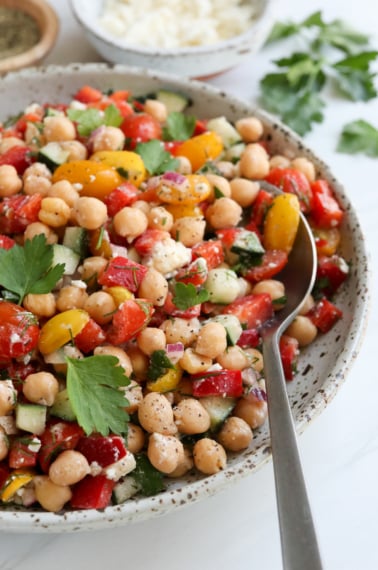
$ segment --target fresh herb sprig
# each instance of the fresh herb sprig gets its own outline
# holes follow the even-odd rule
[[[169,152],[165,150],[161,141],[155,139],[144,143],[139,143],[136,145],[135,152],[140,155],[146,168],[151,175],[156,175],[163,174],[164,172],[176,169],[179,163],[178,159],[174,158]]]
[[[346,124],[343,129],[338,143],[337,150],[342,153],[353,154],[362,153],[374,158],[378,158],[378,128],[376,128],[365,120],[360,119]]]
[[[119,127],[123,120],[122,115],[114,104],[110,104],[102,113],[100,110],[94,108],[82,109],[67,109],[67,116],[73,121],[77,123],[77,127],[78,133],[82,136],[88,136],[97,128],[103,125],[110,126]]]
[[[205,289],[197,289],[194,285],[190,283],[186,284],[180,282],[176,282],[174,286],[174,294],[172,299],[177,308],[181,310],[185,310],[190,308],[203,302],[208,301],[210,297],[208,291]]]

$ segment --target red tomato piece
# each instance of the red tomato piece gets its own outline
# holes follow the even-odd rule
[[[243,394],[242,376],[240,370],[221,370],[207,373],[196,374],[191,376],[193,397],[199,397],[197,398],[210,396],[239,397]]]
[[[330,256],[320,256],[318,259],[318,264],[316,282],[317,291],[318,289],[325,295],[329,297],[333,295],[346,279],[349,273],[349,267],[344,259],[337,254]]]
[[[117,435],[104,436],[98,435],[92,435],[81,438],[77,445],[76,450],[84,455],[90,464],[94,462],[98,463],[100,466],[105,467],[116,462],[125,457],[127,452],[123,438]]]
[[[96,347],[104,343],[106,336],[105,332],[99,324],[91,318],[84,327],[79,334],[76,335],[74,340],[76,346],[79,350],[85,354],[92,352]]]
[[[110,504],[112,493],[116,482],[109,479],[102,475],[93,476],[88,475],[72,487],[72,497],[70,501],[71,507],[75,509],[104,509]]]
[[[38,452],[30,449],[29,446],[34,436],[30,435],[25,437],[13,439],[10,446],[8,457],[8,461],[9,467],[16,469],[20,468],[29,467],[33,467],[36,465],[37,461]]]
[[[125,257],[118,256],[111,259],[108,265],[102,274],[99,276],[98,281],[99,284],[107,287],[120,286],[127,288],[130,292],[136,292],[140,285],[148,270],[148,268]]]
[[[267,320],[271,318],[274,314],[272,300],[269,294],[265,293],[259,294],[252,294],[237,299],[224,308],[222,312],[224,314],[231,314],[236,316],[242,324],[245,324],[247,329],[252,329],[257,328],[263,324]]]
[[[172,154],[174,157],[177,153],[178,155],[178,150],[183,141],[164,141],[164,149],[168,152]]]
[[[218,238],[220,239],[224,248],[231,249],[237,237],[243,230],[240,228],[227,228],[219,230],[216,233]]]
[[[255,283],[265,279],[270,279],[282,270],[285,266],[288,260],[288,253],[282,250],[266,250],[262,257],[261,264],[253,266],[244,273],[243,277],[249,281]]]
[[[260,343],[260,335],[257,329],[253,328],[254,329],[248,329],[244,330],[238,340],[237,345],[243,348],[253,348],[257,347]]]
[[[0,301],[0,360],[6,360],[19,357],[24,356],[34,349],[38,342],[40,330],[35,317],[32,313],[17,305],[6,301]]]
[[[5,152],[0,157],[0,167],[4,164],[9,164],[12,166],[14,166],[20,176],[24,173],[28,166],[30,166],[35,161],[33,160],[30,148],[26,146],[13,146]]]
[[[258,193],[256,198],[252,206],[251,216],[250,223],[251,224],[260,231],[262,231],[265,218],[267,212],[274,198],[272,194],[262,189]],[[252,229],[249,225],[247,229]]]
[[[205,120],[196,119],[195,126],[193,134],[193,136],[196,136],[204,133],[208,130],[207,127],[207,121]]]
[[[146,142],[153,139],[161,139],[162,131],[160,123],[153,117],[145,113],[134,113],[125,117],[120,127],[124,134],[127,140],[126,145],[129,148],[134,148],[136,144]]]
[[[199,317],[201,313],[201,304],[194,305],[186,309],[181,309],[177,308],[173,301],[173,296],[171,292],[168,292],[167,298],[163,307],[163,311],[168,315],[174,317],[186,319],[190,319],[192,318]]]
[[[294,194],[298,197],[302,211],[308,213],[311,211],[312,207],[313,194],[311,186],[307,178],[301,171],[290,168],[273,168],[265,179],[269,183],[278,187],[285,192]]]
[[[71,422],[56,420],[50,420],[43,433],[39,437],[42,444],[38,454],[38,461],[42,470],[47,473],[51,463],[61,451],[75,448],[80,440],[84,435],[83,429],[75,422]]]
[[[169,232],[163,230],[155,229],[151,228],[146,230],[139,236],[134,240],[133,244],[138,254],[143,257],[150,254],[156,243],[163,240],[171,237]]]
[[[16,242],[11,238],[8,236],[4,235],[0,235],[0,248],[8,250],[14,246]]]
[[[313,195],[313,200],[311,214],[311,218],[317,227],[327,229],[338,227],[341,223],[344,217],[344,213],[336,199],[327,181],[321,179],[312,183],[311,187]]]
[[[325,333],[329,331],[343,315],[342,311],[331,302],[324,297],[315,304],[315,305],[307,314],[307,315],[316,327],[323,333]]]
[[[204,258],[198,258],[193,261],[186,267],[180,269],[175,276],[175,280],[187,284],[192,283],[196,288],[204,284],[206,280],[208,275],[208,271],[206,261]]]
[[[208,270],[214,269],[224,261],[224,253],[221,239],[217,239],[219,240],[205,241],[201,242],[193,246],[192,251],[192,259],[194,260],[200,257],[204,258],[207,264]]]
[[[23,384],[25,379],[29,374],[33,374],[40,371],[40,363],[36,361],[32,361],[26,364],[21,361],[20,362],[13,360],[7,365],[8,377],[11,378],[14,386],[19,393],[22,392]]]
[[[42,114],[32,113],[28,113],[19,118],[15,125],[15,128],[19,133],[24,134],[27,127],[27,124],[31,122],[32,123],[38,122],[42,120]]]
[[[10,474],[10,470],[8,466],[4,463],[0,463],[0,488],[1,490]]]
[[[287,335],[282,335],[281,339],[280,337],[279,347],[283,369],[286,380],[293,380],[296,370],[299,353],[299,345],[297,339],[294,338]]]
[[[108,342],[115,345],[119,345],[132,339],[148,324],[154,311],[152,303],[147,300],[141,299],[130,299],[121,304],[113,317],[112,323],[108,331],[107,336]]]
[[[102,99],[103,93],[99,90],[90,86],[86,85],[81,87],[78,92],[74,95],[74,99],[75,99],[85,104],[98,102]]]
[[[127,207],[131,205],[139,198],[140,192],[132,183],[128,182],[124,182],[109,194],[105,197],[104,202],[107,207],[108,215],[113,218],[122,208]]]
[[[2,202],[0,204],[0,232],[5,234],[22,233],[29,224],[38,221],[38,216],[41,206],[42,197],[40,194],[26,195],[17,194],[13,196],[3,198]]]

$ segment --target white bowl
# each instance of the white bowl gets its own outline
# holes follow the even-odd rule
[[[331,183],[346,213],[342,228],[341,254],[352,264],[349,280],[336,297],[337,306],[343,310],[344,316],[328,334],[319,336],[311,346],[304,350],[299,360],[298,373],[293,381],[288,383],[287,387],[297,430],[301,432],[326,406],[338,391],[358,353],[365,328],[369,307],[368,279],[369,273],[364,238],[356,213],[353,209],[345,191],[333,176],[331,170],[303,142],[298,136],[264,112],[256,109],[204,83],[185,80],[172,76],[139,69],[120,66],[110,67],[104,64],[86,64],[64,67],[48,67],[8,74],[0,83],[0,121],[21,110],[32,101],[55,103],[69,100],[82,85],[89,85],[104,89],[129,89],[136,95],[150,93],[162,88],[185,92],[193,102],[190,112],[201,118],[223,115],[232,120],[253,113],[263,121],[269,143],[274,152],[292,157],[296,155],[306,156],[315,163],[317,174]],[[108,528],[161,515],[217,493],[228,484],[252,473],[270,458],[270,444],[267,424],[256,432],[250,447],[242,453],[230,458],[227,469],[210,477],[195,475],[168,482],[166,491],[149,498],[135,498],[121,505],[109,507],[102,511],[67,511],[57,514],[33,510],[24,511],[9,507],[0,506],[0,530],[24,532],[60,532]]]
[[[259,50],[270,31],[273,21],[273,10],[274,0],[251,0],[256,7],[256,18],[250,29],[243,34],[215,44],[196,47],[185,47],[170,49],[149,48],[133,44],[128,45],[103,29],[99,22],[103,0],[71,0],[71,6],[74,14],[90,42],[106,61],[130,65],[178,74],[186,77],[201,78],[217,74],[233,67],[241,62],[246,56]]]

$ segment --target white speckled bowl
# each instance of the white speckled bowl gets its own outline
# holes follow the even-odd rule
[[[237,65],[249,54],[257,52],[261,47],[270,31],[273,21],[273,0],[244,0],[251,1],[256,7],[256,19],[248,31],[232,38],[212,45],[169,49],[149,48],[132,44],[128,45],[106,31],[99,25],[98,20],[102,10],[103,0],[71,0],[71,6],[74,14],[91,44],[105,60],[110,62],[130,65],[172,73],[187,77],[206,77],[220,73]]]
[[[87,64],[60,68],[56,67],[28,70],[7,75],[0,84],[0,121],[21,110],[32,101],[55,103],[69,100],[75,91],[84,84],[106,89],[130,89],[135,95],[151,92],[163,87],[184,92],[194,101],[190,111],[200,117],[224,115],[231,120],[254,113],[264,122],[268,138],[276,151],[289,156],[300,154],[309,157],[315,164],[319,175],[330,181],[346,213],[342,229],[342,253],[351,265],[350,279],[337,297],[337,305],[344,311],[344,317],[327,335],[319,336],[315,343],[305,350],[300,358],[298,374],[293,382],[288,383],[288,390],[297,429],[300,433],[321,412],[334,396],[345,378],[358,352],[365,328],[369,306],[368,281],[369,274],[364,239],[358,220],[345,191],[333,176],[330,170],[298,137],[267,114],[200,82],[190,81],[139,69],[116,66],[112,68],[105,65]],[[122,505],[107,508],[103,511],[89,510],[52,514],[36,510],[27,512],[10,507],[0,509],[0,530],[17,532],[58,532],[96,529],[122,525],[166,513],[212,495],[243,476],[249,475],[270,458],[270,451],[268,430],[267,425],[256,432],[250,448],[232,458],[224,471],[209,477],[194,475],[175,481],[168,482],[166,491],[150,498],[136,498]]]

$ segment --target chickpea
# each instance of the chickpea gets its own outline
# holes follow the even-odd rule
[[[63,312],[67,310],[74,309],[82,309],[84,306],[88,298],[88,294],[85,288],[72,285],[68,285],[61,288],[58,295],[56,302],[56,307],[58,311]]]
[[[262,352],[255,348],[248,348],[243,351],[249,356],[250,366],[257,372],[262,372],[262,371],[264,367],[263,357]]]
[[[48,406],[52,406],[59,391],[59,383],[56,377],[52,374],[48,372],[43,371],[27,375],[23,384],[23,394],[30,402]]]
[[[249,143],[253,143],[258,141],[262,136],[264,132],[264,127],[261,121],[256,117],[244,117],[236,121],[235,125],[236,129],[244,142]]]
[[[314,307],[315,303],[314,298],[312,295],[308,295],[305,300],[299,312],[300,315],[307,315],[308,312]]]
[[[28,195],[39,194],[43,196],[48,196],[51,186],[51,182],[48,178],[41,176],[34,175],[30,175],[24,178],[23,189],[24,193]]]
[[[246,368],[250,367],[250,360],[248,355],[241,347],[237,346],[229,346],[225,351],[218,355],[217,362],[224,368],[231,370],[243,370]]]
[[[237,160],[238,161],[239,161],[241,156],[245,149],[246,145],[244,142],[240,142],[242,143],[235,144],[226,150],[225,154],[225,158],[230,161],[236,163],[235,166],[235,176],[238,172]]]
[[[208,357],[201,355],[197,353],[191,348],[186,348],[183,356],[179,361],[181,368],[190,374],[194,374],[204,372],[209,369],[212,364],[212,359]]]
[[[280,155],[275,155],[270,158],[270,167],[271,169],[278,168],[286,168],[290,167],[290,161],[287,157]]]
[[[249,143],[246,147],[241,157],[239,164],[241,176],[250,179],[261,179],[266,177],[269,172],[270,167],[268,154],[264,148],[258,143]]]
[[[166,346],[166,339],[165,334],[163,330],[155,327],[147,327],[138,334],[136,341],[138,346],[142,352],[148,356],[151,356],[154,351],[160,350],[164,350]]]
[[[174,414],[175,422],[179,432],[183,434],[198,434],[207,431],[210,427],[210,415],[201,403],[195,398],[182,399],[173,410]]]
[[[76,200],[73,208],[75,217],[80,227],[90,230],[94,230],[100,228],[107,220],[107,206],[100,200],[93,197],[81,197]]]
[[[106,345],[102,346],[99,346],[94,349],[94,355],[107,355],[114,356],[118,358],[119,364],[124,370],[126,376],[130,377],[133,371],[132,363],[130,358],[128,354],[124,350],[119,347],[117,347],[110,345]]]
[[[38,317],[51,317],[55,314],[56,310],[56,306],[55,297],[52,293],[48,293],[44,294],[30,294],[26,295],[23,301],[23,306],[29,311],[33,313]]]
[[[146,379],[146,376],[149,365],[149,358],[140,350],[138,346],[134,345],[127,346],[127,355],[129,356],[131,363],[134,376],[139,379],[142,380]]]
[[[238,279],[239,291],[237,299],[238,298],[243,297],[250,294],[252,289],[252,287],[251,283],[242,277],[239,277]]]
[[[209,438],[202,438],[195,443],[193,450],[193,454],[194,464],[197,469],[203,473],[210,475],[214,474],[224,469],[227,463],[227,456],[223,446],[214,440]]]
[[[145,213],[136,208],[124,207],[114,216],[113,221],[114,229],[117,234],[131,241],[143,233],[148,228],[148,219]]]
[[[240,221],[242,213],[242,208],[235,200],[225,197],[221,197],[208,207],[206,211],[206,220],[214,229],[218,229],[236,226]]]
[[[315,181],[316,177],[316,172],[314,164],[308,159],[304,157],[298,157],[291,161],[291,167],[303,173],[306,177],[310,183]]]
[[[166,105],[162,102],[155,99],[146,99],[144,106],[144,111],[148,114],[155,118],[159,123],[163,123],[167,120],[168,114]]]
[[[212,202],[215,198],[216,190],[226,197],[231,198],[231,188],[229,180],[226,177],[210,173],[206,174],[206,178],[210,183],[212,187],[212,193],[208,200]]]
[[[211,358],[216,358],[227,349],[227,337],[225,327],[220,323],[214,322],[210,322],[203,325],[199,332],[194,350],[199,354]]]
[[[46,116],[43,121],[44,125],[43,134],[47,142],[72,141],[76,139],[76,131],[74,123],[67,117],[63,116]]]
[[[135,454],[140,452],[143,448],[145,444],[145,434],[142,428],[139,426],[130,422],[128,425],[127,440],[127,450],[131,453]]]
[[[42,199],[41,208],[38,214],[39,220],[49,226],[54,227],[61,227],[66,225],[70,218],[70,214],[71,212],[69,207],[62,199],[58,198],[53,198],[47,197]]]
[[[308,317],[303,315],[298,315],[285,331],[286,334],[294,338],[298,341],[300,347],[306,346],[312,343],[315,339],[317,335],[318,329]]]
[[[172,229],[172,233],[173,237],[182,243],[187,247],[192,247],[203,240],[205,231],[206,223],[203,217],[197,217],[183,216],[185,217],[178,218],[173,225]]]
[[[97,291],[89,295],[84,305],[84,310],[88,312],[89,314],[98,324],[103,325],[112,321],[113,315],[116,310],[116,304],[112,296],[104,291]]]
[[[285,288],[284,284],[280,281],[273,279],[267,279],[261,281],[254,285],[252,290],[253,294],[268,293],[273,301],[276,301],[280,299],[284,299],[285,295]],[[275,311],[276,310],[283,307],[285,303],[274,304]]]
[[[105,126],[100,129],[98,133],[93,136],[93,152],[102,151],[111,151],[122,150],[124,146],[125,142],[125,136],[121,129],[117,127],[111,126]]]
[[[33,222],[26,227],[24,234],[24,241],[28,240],[32,240],[34,236],[44,234],[46,238],[46,244],[53,244],[58,242],[58,235],[47,225],[41,222]]]
[[[200,321],[196,318],[189,319],[173,318],[165,321],[161,326],[166,335],[167,343],[171,343],[182,342],[185,347],[191,345],[197,337],[200,327]]]
[[[164,276],[160,272],[153,268],[149,268],[140,285],[138,292],[138,296],[143,298],[148,299],[156,306],[163,306],[166,300],[168,292],[168,283]]]
[[[131,380],[129,385],[121,388],[124,393],[125,397],[128,401],[128,404],[125,409],[129,414],[133,414],[137,411],[140,404],[143,400],[143,396],[142,387],[135,380]]]
[[[79,197],[79,193],[78,192],[69,181],[65,180],[61,180],[51,185],[50,189],[48,191],[48,196],[62,199],[68,206],[72,208]]]
[[[138,418],[141,425],[147,432],[154,433],[154,432],[165,435],[173,435],[177,433],[177,428],[174,422],[174,417],[172,407],[166,398],[160,393],[151,392],[146,395],[140,404],[138,410]]]
[[[30,147],[34,150],[39,150],[46,142],[43,136],[39,131],[35,123],[31,122],[27,122],[26,127],[24,134],[24,142]]]
[[[176,170],[180,173],[186,175],[191,174],[192,172],[192,167],[191,163],[187,157],[181,156],[177,156],[176,159],[178,160],[179,164]]]
[[[171,435],[164,435],[160,433],[154,433],[150,436],[147,451],[147,455],[152,465],[162,473],[169,473],[175,470],[179,464],[184,460],[184,452],[183,443],[175,437]]]
[[[18,175],[15,166],[5,164],[0,166],[0,197],[6,197],[11,196],[21,191],[22,185],[22,181]]]
[[[251,392],[246,396],[244,396],[238,400],[233,412],[234,416],[241,418],[249,425],[251,429],[255,429],[263,425],[267,417],[268,411],[266,401],[260,399]]]
[[[171,472],[166,475],[170,478],[178,478],[183,476],[192,469],[194,464],[193,459],[191,453],[188,449],[184,448],[184,456],[179,462],[176,468]]]
[[[131,208],[134,208],[139,210],[145,214],[147,217],[150,210],[150,205],[147,201],[143,200],[136,200],[136,201],[132,203]]]
[[[218,434],[218,441],[225,449],[233,452],[237,452],[247,448],[252,440],[253,438],[253,432],[249,425],[241,418],[232,415],[231,417],[227,418]]]
[[[71,449],[69,449],[61,452],[58,456],[51,464],[48,472],[50,479],[54,484],[64,486],[72,485],[80,481],[91,471],[86,457],[81,453]]]
[[[68,156],[67,161],[68,162],[76,160],[83,160],[87,159],[88,152],[84,144],[79,141],[75,140],[71,140],[69,141],[61,141],[60,144],[62,150],[68,152]]]
[[[34,477],[33,481],[36,499],[45,510],[51,512],[59,512],[72,497],[72,493],[69,486],[64,486],[58,485],[52,482],[49,477],[44,475]]]
[[[6,433],[3,427],[1,425],[0,428],[0,461],[4,460],[8,454],[9,448],[9,441]]]
[[[3,137],[1,141],[0,142],[0,155],[4,154],[6,152],[10,149],[14,147],[22,146],[24,147],[25,146],[25,142],[21,139],[17,137]]]
[[[108,263],[107,259],[100,256],[94,256],[85,259],[80,269],[81,275],[81,279],[89,285],[92,285],[96,283],[98,278],[102,273],[105,269]]]
[[[235,165],[230,161],[229,161],[223,160],[225,161],[221,161],[217,162],[217,168],[220,173],[221,176],[229,180],[230,180],[235,177]]]
[[[23,174],[23,178],[24,180],[30,176],[34,176],[44,178],[48,178],[46,179],[51,180],[52,176],[51,172],[45,164],[40,162],[35,162],[27,168],[25,170]]]
[[[15,389],[11,380],[0,380],[0,416],[4,416],[11,412],[14,408],[16,404],[17,398],[17,392]]]
[[[154,229],[164,230],[170,232],[174,222],[172,214],[165,208],[161,206],[157,206],[150,209],[147,215],[148,221],[148,227]]]
[[[236,201],[240,206],[244,208],[250,206],[255,200],[260,189],[259,184],[253,181],[242,178],[235,178],[230,181],[231,195],[232,199]]]

